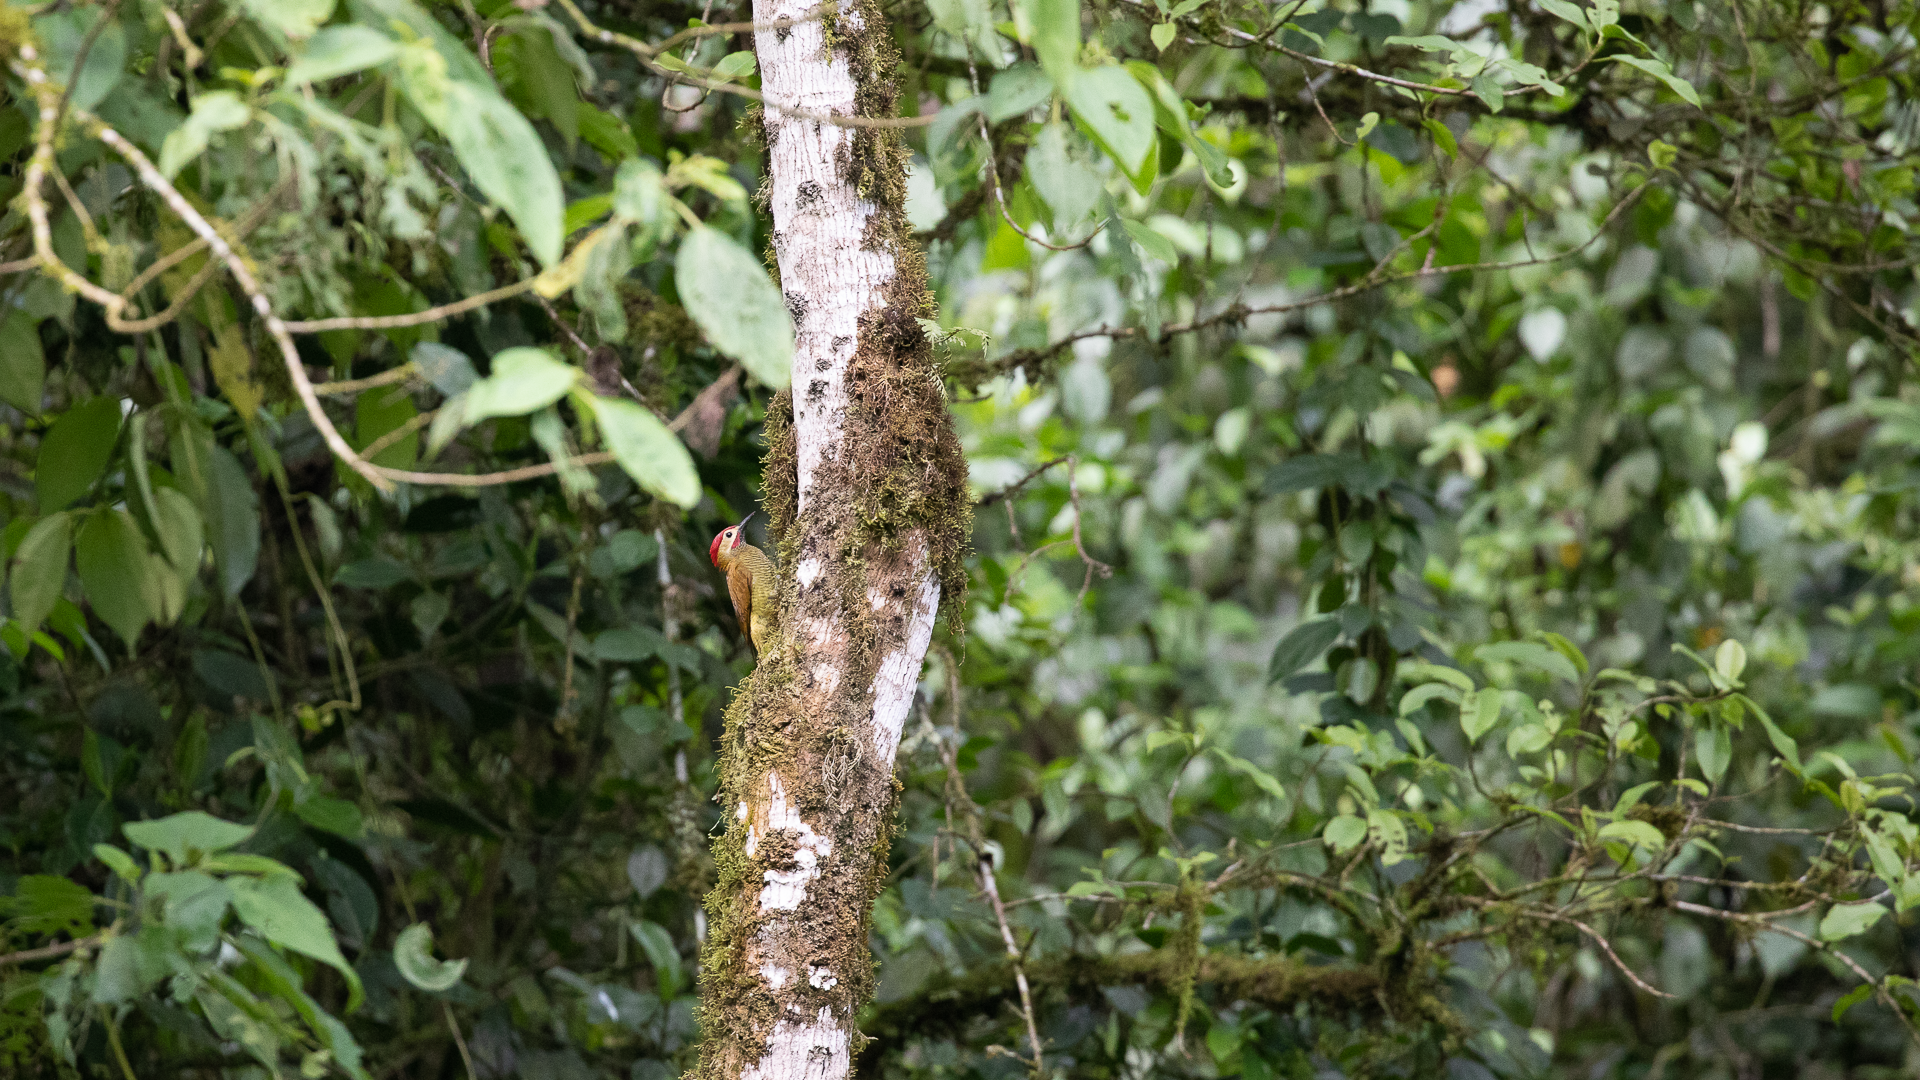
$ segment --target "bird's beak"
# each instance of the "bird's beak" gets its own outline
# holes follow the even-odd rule
[[[748,515],[744,518],[742,520],[737,527],[744,533],[745,526],[758,511],[750,511]]]

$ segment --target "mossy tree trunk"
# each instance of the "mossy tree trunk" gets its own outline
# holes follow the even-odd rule
[[[866,945],[872,900],[885,876],[896,808],[894,759],[941,601],[956,602],[969,519],[964,458],[953,434],[941,379],[917,320],[932,314],[923,261],[911,242],[904,212],[906,149],[895,130],[839,126],[769,108],[763,113],[777,269],[798,332],[791,393],[775,399],[767,415],[766,508],[781,564],[778,631],[728,712],[720,764],[729,831],[715,846],[719,880],[707,903],[713,928],[703,961],[703,1046],[699,1075],[710,1080],[842,1077],[862,1042],[853,1018],[872,993],[872,963]],[[877,3],[842,3],[832,16],[756,34],[758,61],[768,101],[830,115],[885,117],[897,112],[890,31]],[[767,23],[811,15],[811,0],[754,0],[754,20]]]

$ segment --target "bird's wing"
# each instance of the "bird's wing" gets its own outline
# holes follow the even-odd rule
[[[745,566],[737,563],[727,574],[728,590],[742,634],[751,637],[750,614],[752,603],[752,589],[751,574]]]

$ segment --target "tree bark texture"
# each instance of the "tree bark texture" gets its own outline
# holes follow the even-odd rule
[[[792,386],[768,406],[765,496],[770,538],[780,556],[779,622],[774,638],[729,708],[721,752],[722,800],[729,830],[714,846],[719,880],[707,901],[712,927],[702,964],[702,1076],[708,1080],[833,1080],[846,1075],[862,1042],[853,1015],[872,995],[872,963],[866,944],[873,899],[885,878],[897,800],[893,763],[941,601],[957,602],[970,519],[965,463],[951,424],[941,378],[917,319],[933,314],[923,265],[904,215],[907,148],[893,130],[843,127],[767,107],[761,117],[770,160],[768,187],[780,283],[797,327]],[[859,0],[818,19],[755,34],[763,90],[771,102],[832,115],[892,116],[897,111],[891,31],[876,3]],[[754,0],[754,20],[763,24],[813,14],[812,0]]]

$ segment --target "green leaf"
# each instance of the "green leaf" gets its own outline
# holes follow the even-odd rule
[[[30,415],[38,415],[42,404],[45,376],[45,361],[37,323],[24,312],[13,310],[0,323],[0,400]]]
[[[1413,681],[1436,679],[1451,685],[1464,693],[1474,690],[1474,683],[1469,675],[1457,668],[1415,660],[1409,660],[1397,665],[1396,672],[1398,677]]]
[[[739,361],[754,378],[775,390],[789,386],[794,348],[794,328],[789,310],[758,258],[720,231],[704,227],[692,230],[681,243],[675,261],[675,283],[686,310],[717,350]]]
[[[1443,150],[1451,157],[1457,157],[1459,152],[1458,141],[1452,130],[1439,120],[1428,118],[1421,123],[1433,139],[1436,146]]]
[[[530,123],[503,98],[491,90],[455,80],[445,86],[445,110],[436,123],[477,188],[512,217],[528,247],[543,266],[557,265],[562,255],[564,200],[560,181],[547,150]]]
[[[1228,767],[1249,777],[1267,794],[1276,800],[1285,801],[1285,787],[1269,773],[1251,761],[1234,755],[1216,747],[1212,751]]]
[[[607,446],[621,467],[641,487],[654,495],[689,509],[698,504],[703,496],[703,488],[692,458],[677,436],[649,411],[633,402],[596,396],[592,400],[595,417]]]
[[[165,138],[156,164],[163,175],[170,179],[176,177],[180,170],[206,150],[213,135],[241,127],[251,120],[251,110],[235,91],[215,90],[203,93],[195,100],[190,115]]]
[[[1153,101],[1147,92],[1131,74],[1116,65],[1079,71],[1066,88],[1066,96],[1074,115],[1088,127],[1109,155],[1129,174],[1138,172],[1155,142]]]
[[[112,1005],[139,997],[174,970],[166,933],[160,927],[150,927],[136,934],[113,936],[103,946],[96,962],[91,998],[93,1004]]]
[[[1344,853],[1351,850],[1366,838],[1368,826],[1366,820],[1354,815],[1339,815],[1330,820],[1324,829],[1323,836],[1326,843],[1334,849],[1336,853]]]
[[[1743,645],[1735,639],[1729,638],[1721,643],[1714,653],[1714,665],[1716,670],[1729,685],[1737,684],[1747,662],[1747,656]]]
[[[218,819],[202,811],[194,810],[177,813],[164,818],[125,824],[122,830],[130,841],[143,848],[163,853],[176,867],[193,861],[198,855],[216,853],[238,845],[253,835],[254,830],[247,826]]]
[[[13,618],[30,633],[38,629],[60,598],[66,579],[73,532],[73,516],[62,511],[36,522],[22,540],[12,562],[10,581]]]
[[[341,953],[325,915],[301,893],[298,883],[292,878],[277,875],[257,880],[245,877],[228,878],[227,883],[232,892],[232,905],[240,919],[273,943],[323,962],[339,970],[349,984],[348,1012],[356,1009],[364,995],[359,976]]]
[[[1458,704],[1462,701],[1462,692],[1456,688],[1443,683],[1434,682],[1422,684],[1411,689],[1401,698],[1397,708],[1397,715],[1404,717],[1424,706],[1428,701],[1438,698]]]
[[[1490,689],[1485,691],[1470,693],[1464,696],[1460,704],[1460,719],[1463,730],[1470,743],[1474,743],[1497,725],[1500,719],[1502,695],[1499,691]]]
[[[1625,819],[1612,822],[1602,827],[1598,835],[1603,839],[1616,839],[1656,851],[1664,849],[1667,842],[1665,836],[1654,826],[1644,821]]]
[[[357,450],[363,448],[403,426],[419,414],[410,392],[403,386],[377,387],[361,393],[355,401],[354,443]],[[419,436],[415,430],[380,450],[371,460],[376,464],[386,467],[407,469],[416,464],[418,458]]]
[[[111,397],[102,396],[87,400],[71,408],[57,419],[42,440],[36,462],[34,479],[36,496],[41,514],[62,510],[89,492],[105,471],[114,449],[121,420],[120,404]]]
[[[128,71],[127,35],[119,20],[112,18],[115,9],[93,6],[85,10],[68,11],[34,21],[34,28],[41,36],[46,47],[44,57],[47,69],[56,81],[71,84],[70,107],[92,110],[105,100]],[[85,65],[76,78],[73,73],[82,46],[90,33],[94,36],[85,57]]]
[[[578,104],[577,113],[580,136],[590,145],[599,150],[611,161],[619,161],[633,157],[638,151],[638,144],[627,123],[615,115],[583,101]]]
[[[141,868],[128,853],[114,846],[102,843],[93,845],[93,853],[116,874],[130,885],[138,885],[143,872]]]
[[[1872,983],[1863,983],[1836,1000],[1831,1010],[1831,1021],[1837,1025],[1852,1007],[1868,999],[1873,995],[1875,988]]]
[[[1755,714],[1761,722],[1776,753],[1787,762],[1791,770],[1797,775],[1801,772],[1802,768],[1796,741],[1781,730],[1764,710],[1749,697],[1743,694],[1734,694],[1732,700],[1738,700]]]
[[[1540,6],[1549,12],[1585,31],[1589,26],[1584,10],[1566,0],[1537,0]]]
[[[160,554],[186,579],[196,574],[200,566],[205,546],[204,527],[198,512],[189,498],[175,488],[161,487],[153,490],[153,525],[160,544]]]
[[[1096,169],[1076,153],[1069,127],[1062,123],[1049,123],[1035,137],[1026,157],[1026,175],[1036,191],[1052,211],[1055,231],[1062,236],[1075,226],[1082,224],[1095,210],[1103,193],[1103,180]]]
[[[354,24],[325,27],[314,35],[286,71],[284,81],[291,87],[321,82],[384,64],[398,55],[399,47],[393,40],[372,27]]]
[[[1568,639],[1562,635],[1548,631],[1541,631],[1539,635],[1545,643],[1566,658],[1575,668],[1579,677],[1584,678],[1590,670],[1589,662],[1582,651]]]
[[[1146,254],[1170,265],[1177,264],[1179,256],[1177,251],[1168,239],[1143,223],[1127,219],[1122,219],[1122,224],[1127,235],[1140,245]]]
[[[253,577],[258,560],[261,540],[258,502],[252,484],[238,458],[223,446],[207,441],[203,443],[202,478],[190,492],[195,494],[206,523],[208,540],[213,551],[222,593],[229,598],[235,597]]]
[[[92,915],[96,900],[92,892],[82,885],[59,875],[24,875],[14,884],[12,896],[0,896],[0,914],[11,918],[9,930],[24,934],[51,935],[64,932],[75,938],[83,937],[93,931]]]
[[[1702,105],[1697,92],[1689,82],[1676,76],[1665,62],[1655,59],[1645,58],[1619,52],[1604,59],[1626,64],[1656,77],[1684,101],[1696,107]]]
[[[1677,158],[1678,148],[1672,144],[1655,138],[1648,145],[1648,155],[1650,163],[1657,168],[1670,168]]]
[[[93,611],[126,642],[129,652],[133,651],[141,629],[162,610],[154,579],[149,573],[150,559],[147,543],[129,514],[118,509],[91,513],[80,529],[74,545],[79,575]]]
[[[476,382],[466,394],[463,420],[468,427],[494,417],[527,415],[555,403],[573,387],[581,375],[579,370],[555,358],[547,350],[522,346],[505,349],[494,356],[490,374]]]
[[[1341,634],[1338,620],[1330,617],[1319,617],[1299,624],[1280,639],[1271,656],[1268,669],[1268,683],[1277,682],[1288,677],[1318,659]]]
[[[306,38],[331,17],[337,0],[242,0],[242,6],[257,23],[295,39]]]
[[[1560,652],[1539,643],[1507,641],[1485,645],[1475,651],[1474,658],[1482,664],[1499,661],[1517,664],[1542,672],[1554,678],[1577,682],[1580,676],[1572,663]]]
[[[353,840],[360,840],[364,835],[364,825],[361,812],[355,804],[344,800],[327,796],[315,795],[293,805],[294,813],[307,825]]]
[[[395,941],[393,959],[402,977],[419,989],[439,994],[451,989],[459,982],[468,966],[468,960],[440,961],[431,956],[432,930],[426,923],[416,923],[401,931]]]
[[[1392,866],[1409,858],[1408,837],[1405,825],[1398,813],[1390,810],[1374,808],[1367,811],[1366,825],[1368,835],[1380,852],[1382,865]]]
[[[1875,900],[1856,903],[1835,904],[1820,921],[1818,935],[1821,940],[1831,942],[1841,941],[1866,932],[1878,923],[1888,912],[1886,907]]]
[[[556,48],[553,31],[542,23],[522,24],[511,40],[501,42],[501,46],[512,46],[519,86],[524,90],[531,115],[548,119],[555,127],[569,151],[578,139],[580,98],[574,72]],[[498,65],[496,71],[506,70]]]
[[[984,109],[989,121],[996,124],[1011,118],[1024,115],[1050,100],[1054,92],[1054,85],[1045,72],[1030,63],[1019,63],[995,75],[985,100]]]
[[[1515,757],[1539,752],[1551,745],[1553,735],[1542,724],[1526,723],[1516,727],[1507,735],[1506,748],[1509,757]],[[1480,695],[1483,702],[1495,692],[1489,691]]]
[[[1177,27],[1172,23],[1161,23],[1155,25],[1150,29],[1149,36],[1157,51],[1163,52],[1173,41],[1177,33]]]
[[[629,923],[630,932],[646,954],[650,964],[655,968],[663,997],[672,997],[682,982],[682,962],[678,950],[666,928],[647,920],[635,920]]]
[[[1080,50],[1081,8],[1078,0],[1014,0],[1019,9],[1014,13],[1021,24],[1025,42],[1031,46],[1042,67],[1058,86],[1064,90],[1082,74],[1076,67]]]
[[[1700,727],[1695,733],[1695,752],[1702,773],[1711,784],[1717,785],[1726,772],[1732,756],[1731,733],[1723,723]]]
[[[468,391],[479,378],[478,374],[468,356],[459,350],[436,342],[420,342],[413,346],[408,357],[423,376],[442,394],[450,399]]]

